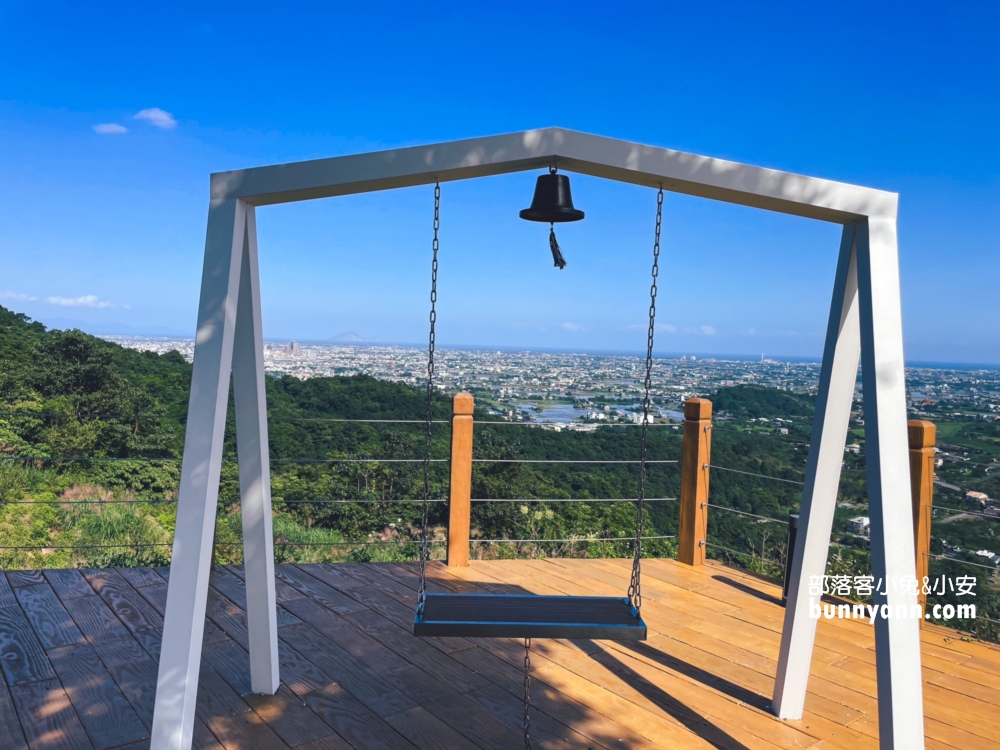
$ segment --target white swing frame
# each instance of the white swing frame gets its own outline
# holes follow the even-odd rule
[[[808,583],[824,573],[858,368],[862,361],[873,575],[889,589],[874,602],[911,611],[917,596],[900,583],[915,576],[896,222],[898,195],[893,193],[555,128],[213,174],[189,407],[152,732],[151,750],[189,750],[192,740],[231,370],[235,397],[252,691],[275,694],[279,678],[268,442],[255,207],[539,169],[555,161],[564,170],[835,223],[843,226],[821,372],[819,391],[773,698],[773,710],[780,719],[802,717],[816,628],[811,609],[820,602]],[[924,743],[919,621],[909,618],[876,619],[875,625],[880,747],[921,750]]]

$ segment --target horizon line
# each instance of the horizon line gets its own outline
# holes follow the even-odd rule
[[[612,356],[643,357],[645,352],[638,350],[564,348],[549,346],[499,345],[477,344],[454,344],[442,343],[435,348],[459,351],[487,351],[522,352],[600,356]],[[315,346],[351,346],[426,349],[426,343],[398,342],[386,342],[369,340],[355,341],[338,341],[331,339],[299,339],[283,337],[264,339],[265,343],[283,343],[289,341]],[[914,368],[970,370],[1000,370],[1000,363],[951,362],[928,360],[906,360],[904,366]],[[723,354],[719,353],[693,354],[677,351],[653,355],[657,359],[678,359],[685,357],[706,360],[746,362],[760,362],[760,354]],[[767,362],[805,364],[820,364],[823,358],[818,355],[768,355],[762,355]],[[194,336],[154,334],[123,333],[119,334],[97,334],[98,338],[118,337],[189,341],[194,342]]]

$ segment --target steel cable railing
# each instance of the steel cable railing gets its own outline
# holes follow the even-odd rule
[[[792,484],[800,486],[804,486],[804,482],[777,477],[719,466],[714,464],[705,464],[703,468],[709,468],[724,471],[760,478],[781,482]]]
[[[563,503],[575,502],[582,503],[609,503],[636,502],[638,498],[600,498],[596,499],[592,498],[530,498],[508,499],[478,499],[474,498],[469,501],[475,503],[528,503],[532,502]],[[644,502],[675,501],[679,499],[675,497],[667,497],[663,498],[644,498]]]
[[[116,462],[139,463],[175,463],[182,460],[176,457],[51,456],[0,456],[0,461],[57,463]],[[114,505],[162,505],[177,504],[177,498],[130,498],[124,499],[69,499],[8,501],[12,505],[88,506],[93,508]],[[171,542],[130,542],[121,544],[68,544],[0,545],[0,551],[20,550],[27,551],[164,548],[173,546]],[[425,459],[386,458],[371,458],[287,459],[271,458],[271,464],[421,464]],[[608,503],[635,502],[629,498],[524,498],[502,499],[478,498],[471,501],[478,503],[538,503],[595,502]],[[387,545],[399,546],[416,543],[410,539],[322,542],[274,542],[275,546],[290,547],[325,547]],[[422,503],[423,499],[405,498],[386,500],[366,498],[350,499],[283,500],[274,498],[273,505],[396,503]],[[591,459],[585,460],[534,459],[474,459],[479,463],[541,464],[549,463],[570,464],[638,464],[640,461]],[[475,539],[475,543],[566,543],[631,541],[627,538],[609,537],[572,537],[553,539]],[[348,423],[405,424],[426,424],[425,420],[359,420],[315,418],[273,418],[269,421],[322,421]],[[51,417],[67,418],[76,417],[107,418],[120,415],[74,415],[6,412],[0,416]],[[129,419],[140,417],[152,419],[171,418],[171,415],[128,415]],[[239,547],[243,542],[216,542],[215,547]],[[224,456],[223,462],[238,462],[238,456]],[[676,460],[647,461],[647,463],[676,464]],[[643,538],[651,540],[675,538],[661,535]],[[431,463],[449,463],[451,459],[431,459]],[[431,503],[447,503],[448,499],[434,498]],[[673,501],[677,498],[655,498],[650,501]],[[432,424],[451,423],[445,420],[434,420]],[[441,544],[443,540],[428,540],[434,544]]]
[[[757,518],[765,521],[779,523],[788,525],[788,521],[784,520],[756,514],[721,505],[710,503],[706,503],[707,507],[713,508],[732,513]]]
[[[499,459],[473,458],[472,463],[501,463],[524,464],[639,464],[643,462],[637,460],[569,460],[547,459]],[[647,460],[645,464],[678,464],[679,460]]]
[[[142,419],[152,420],[157,419],[182,420],[186,419],[188,415],[145,414],[111,414],[89,413],[72,414],[44,412],[0,412],[0,419],[9,417],[18,418],[57,419],[85,419],[131,421]],[[397,424],[416,424],[425,425],[427,420],[383,419],[359,419],[316,417],[284,417],[268,415],[267,422],[374,423]],[[431,424],[451,424],[450,420],[432,420]]]

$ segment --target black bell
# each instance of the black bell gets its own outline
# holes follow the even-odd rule
[[[520,218],[532,221],[551,223],[578,221],[584,219],[584,212],[573,208],[569,179],[567,175],[554,173],[540,175],[537,179],[532,205],[519,213]]]

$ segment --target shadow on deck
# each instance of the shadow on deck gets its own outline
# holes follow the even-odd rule
[[[277,587],[282,686],[275,697],[250,695],[242,570],[237,567],[215,569],[210,590],[194,743],[195,748],[337,750],[344,748],[509,748],[522,746],[523,644],[513,640],[417,639],[410,634],[417,581],[414,564],[277,565]],[[877,748],[873,628],[865,623],[844,620],[820,621],[804,720],[780,723],[769,711],[783,613],[778,587],[714,562],[696,570],[669,560],[647,560],[643,567],[644,615],[651,637],[642,643],[535,640],[532,655],[532,736],[537,748]],[[11,571],[0,577],[0,664],[5,680],[0,692],[0,748],[148,748],[168,570],[138,569]],[[1000,650],[930,625],[922,631],[927,748],[1000,748]],[[611,595],[627,589],[630,560],[536,560],[475,562],[466,570],[430,564],[431,591]]]

